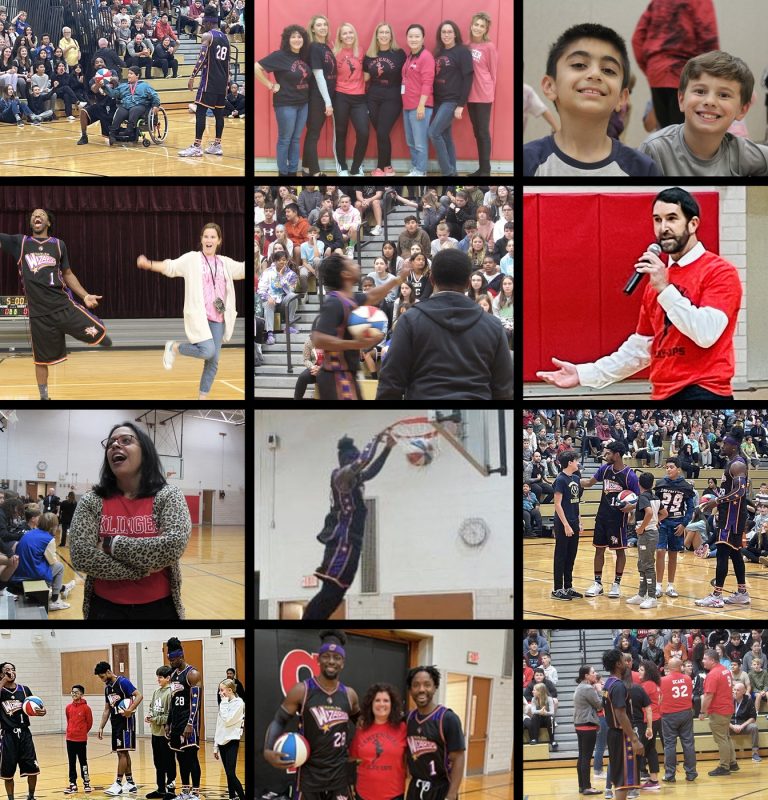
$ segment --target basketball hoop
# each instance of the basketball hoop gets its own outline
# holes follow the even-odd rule
[[[434,459],[438,453],[438,431],[426,417],[413,417],[396,422],[387,430],[405,450],[406,460],[409,466],[421,468],[428,466]]]

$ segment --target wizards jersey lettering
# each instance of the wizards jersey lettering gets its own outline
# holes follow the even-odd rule
[[[57,267],[59,261],[53,256],[44,252],[33,252],[24,254],[24,261],[27,268],[35,275],[40,269],[48,267]]]
[[[346,711],[331,707],[321,706],[315,706],[309,709],[319,728],[326,732],[332,727],[341,724],[346,725],[349,720],[349,716]]]
[[[3,710],[6,714],[11,715],[19,711],[23,708],[23,704],[15,698],[14,699],[3,701],[2,706]]]
[[[434,753],[438,750],[438,746],[437,742],[420,736],[409,736],[407,740],[410,753],[413,758],[417,758],[425,754],[429,754]]]

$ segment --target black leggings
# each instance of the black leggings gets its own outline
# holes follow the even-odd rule
[[[491,167],[490,162],[491,148],[490,119],[492,104],[488,103],[468,103],[467,106],[478,150],[479,168],[478,172],[483,175],[489,175]]]
[[[730,546],[724,543],[718,543],[717,547],[716,568],[715,586],[722,588],[726,579],[728,572],[728,564],[729,558],[733,564],[734,572],[738,584],[743,584],[746,582],[745,571],[745,564],[743,558],[739,549]]]
[[[579,787],[579,793],[591,787],[591,779],[590,774],[591,762],[595,747],[598,729],[596,727],[590,730],[576,730],[578,745],[578,750],[577,771]]]
[[[223,744],[219,745],[219,752],[227,779],[228,793],[230,799],[237,797],[240,800],[245,800],[245,793],[242,785],[236,774],[236,769],[239,745],[239,740],[232,740]]]
[[[201,140],[204,134],[206,126],[206,121],[208,108],[197,103],[196,110],[196,139]],[[215,138],[220,139],[222,135],[224,126],[225,108],[214,108],[213,112],[215,120]]]
[[[656,749],[656,738],[660,734],[661,724],[661,719],[652,722],[652,727],[653,735],[651,739],[647,739],[645,735],[646,727],[645,722],[634,727],[639,738],[644,747],[644,752],[638,756],[638,767],[641,772],[647,767],[647,771],[651,774],[656,774],[659,770],[659,764],[658,753]]]
[[[184,787],[200,788],[201,770],[198,755],[198,749],[194,747],[189,747],[176,752],[179,768],[179,773]]]
[[[316,384],[316,376],[311,373],[309,369],[304,369],[299,375],[296,382],[294,393],[294,400],[302,400],[309,384]]]
[[[151,739],[152,743],[153,761],[156,772],[156,779],[158,791],[164,794],[167,792],[167,786],[176,780],[176,765],[174,753],[170,748],[167,740],[165,736],[158,736],[153,734]]]
[[[365,95],[348,95],[337,92],[334,106],[336,141],[336,156],[340,169],[344,170],[348,169],[346,155],[346,136],[349,123],[351,121],[356,133],[356,138],[351,173],[359,171],[365,156],[369,137],[369,123],[367,103]]]
[[[320,172],[317,147],[322,130],[327,118],[325,114],[325,103],[319,91],[313,87],[310,91],[309,97],[307,123],[302,162],[303,169],[314,175]]]
[[[402,115],[402,101],[400,95],[396,94],[391,98],[368,98],[368,114],[376,135],[377,145],[377,167],[381,169],[391,165],[391,143],[390,134],[397,120]]]
[[[303,616],[303,620],[327,620],[341,603],[347,590],[330,581],[324,581],[321,589],[310,601],[306,607]]]

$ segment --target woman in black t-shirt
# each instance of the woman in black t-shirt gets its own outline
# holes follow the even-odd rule
[[[276,150],[278,174],[295,176],[298,171],[301,134],[306,124],[308,109],[310,68],[305,59],[308,45],[308,35],[303,27],[294,24],[286,27],[282,32],[280,49],[255,63],[255,77],[273,93],[273,104],[278,127],[278,136]],[[273,83],[266,74],[271,73],[277,78]]]
[[[335,97],[337,68],[335,55],[327,42],[330,30],[328,18],[319,14],[312,17],[308,26],[309,36],[308,60],[311,71],[307,126],[303,155],[303,172],[305,176],[321,175],[317,150],[319,138],[327,118],[333,115],[333,102]]]
[[[395,123],[402,113],[401,87],[402,79],[402,70],[406,57],[405,52],[398,47],[392,28],[388,23],[384,22],[378,25],[374,32],[371,43],[363,60],[363,66],[368,84],[367,101],[369,116],[376,133],[378,154],[377,159],[377,167],[371,174],[375,177],[391,176],[396,173],[391,165],[391,145],[390,134]]]

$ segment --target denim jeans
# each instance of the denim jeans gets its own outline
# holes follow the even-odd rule
[[[186,356],[205,360],[199,388],[200,393],[207,394],[210,390],[217,372],[220,353],[225,327],[225,323],[208,320],[212,338],[195,344],[185,343],[179,344],[179,353]]]
[[[403,111],[406,141],[411,154],[412,169],[427,174],[428,156],[428,131],[432,114],[432,108],[426,107],[423,120],[416,119],[417,109]]]
[[[300,138],[306,124],[308,109],[308,103],[300,106],[278,106],[274,109],[278,127],[277,151],[276,156],[279,175],[294,175],[298,172],[300,152]]]
[[[436,106],[428,131],[429,138],[433,143],[442,174],[448,176],[457,175],[455,146],[452,135],[452,127],[454,119],[454,112],[457,106],[457,102],[445,102]]]

